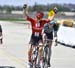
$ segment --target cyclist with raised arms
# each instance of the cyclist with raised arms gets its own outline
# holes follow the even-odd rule
[[[57,34],[58,28],[59,24],[58,26],[59,22],[58,24],[57,21],[53,19],[53,20],[48,23],[45,24],[43,29],[42,32],[43,36],[42,34],[43,38],[43,43],[44,43],[48,40],[46,39],[50,40],[48,39],[53,40],[53,35],[55,40],[57,39]],[[47,62],[49,68],[51,66],[50,63],[51,53],[52,41],[49,41],[48,45],[49,49],[48,58],[48,64]],[[57,13],[58,10],[55,6],[51,12],[54,12],[54,17]],[[54,36],[53,34],[54,31]]]
[[[31,65],[31,57],[33,49],[36,45],[34,44],[39,43],[40,49],[39,47],[40,60],[41,58],[41,52],[43,43],[42,36],[42,30],[45,23],[49,23],[54,17],[53,15],[51,18],[47,19],[43,19],[44,15],[44,13],[42,12],[37,12],[35,16],[37,17],[33,18],[28,15],[28,9],[26,3],[23,8],[25,19],[26,17],[26,20],[30,21],[32,28],[32,32],[30,42],[31,46],[28,52],[28,60]]]

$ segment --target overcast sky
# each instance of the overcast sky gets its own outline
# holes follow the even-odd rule
[[[33,5],[34,5],[36,1],[37,4],[44,4],[57,3],[63,3],[61,4],[66,3],[71,3],[75,4],[75,0],[0,0],[0,5],[8,5],[21,6],[24,4]]]

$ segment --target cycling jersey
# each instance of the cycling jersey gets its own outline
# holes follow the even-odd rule
[[[49,33],[53,32],[54,28],[54,26],[56,23],[55,19],[54,21],[53,19],[50,23],[46,23],[44,26],[44,32]]]
[[[37,20],[32,18],[28,16],[27,19],[27,20],[31,22],[32,30],[32,34],[34,34],[36,36],[41,35],[44,24],[50,22],[50,20],[49,19],[37,21]]]

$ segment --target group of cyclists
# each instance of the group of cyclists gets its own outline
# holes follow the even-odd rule
[[[31,35],[30,42],[29,42],[31,46],[30,47],[28,53],[28,60],[30,67],[32,64],[31,60],[32,62],[31,55],[32,57],[32,52],[35,46],[38,46],[35,44],[38,44],[39,48],[38,50],[40,57],[39,57],[41,61],[42,57],[42,50],[46,41],[48,40],[46,39],[50,40],[52,41],[49,41],[48,46],[49,50],[48,57],[48,64],[47,62],[48,67],[51,67],[51,61],[50,63],[51,59],[51,56],[52,50],[51,50],[53,42],[52,40],[57,41],[57,33],[60,23],[55,20],[55,17],[58,12],[58,11],[57,7],[55,7],[51,10],[55,13],[53,15],[48,17],[47,19],[43,19],[44,15],[44,13],[40,11],[36,13],[35,18],[30,17],[28,11],[28,6],[25,4],[23,7],[24,15],[26,20],[29,21],[30,21],[32,29],[32,34]],[[2,35],[2,28],[0,24],[0,43],[2,44],[3,43],[2,38],[3,40]]]
[[[46,41],[46,39],[54,40],[53,39],[56,41],[57,39],[57,34],[59,23],[54,19],[58,11],[59,10],[55,7],[52,9],[54,13],[54,15],[50,17],[46,18],[48,19],[43,19],[44,15],[44,13],[42,12],[37,12],[35,16],[35,18],[30,17],[28,12],[28,8],[27,5],[24,5],[23,10],[24,8],[24,15],[26,20],[30,21],[32,28],[32,32],[30,42],[31,45],[28,52],[28,59],[30,67],[32,63],[31,61],[32,59],[31,58],[32,52],[37,43],[38,43],[39,48],[38,52],[39,50],[40,60],[42,59],[42,49],[44,45],[44,44]],[[50,41],[48,45],[49,49],[48,60],[48,67],[51,67],[50,61],[51,57],[51,53],[52,41]]]

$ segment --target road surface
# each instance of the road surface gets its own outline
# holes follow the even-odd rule
[[[28,44],[30,37],[31,33],[31,29],[25,27],[27,27],[27,26],[23,24],[18,24],[14,22],[0,21],[1,26],[2,24],[3,34],[3,43],[4,44],[0,45],[0,66],[12,66],[16,68],[27,68],[28,66],[27,57],[27,53],[29,48],[29,44]],[[52,67],[50,68],[75,68],[75,50],[71,48],[62,46],[60,45],[56,46],[58,47],[53,46],[52,48],[52,52],[51,65]]]

